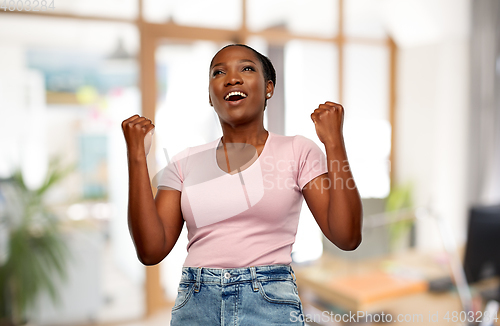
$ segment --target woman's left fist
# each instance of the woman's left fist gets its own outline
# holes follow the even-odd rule
[[[324,144],[331,143],[343,142],[342,137],[343,120],[344,116],[344,110],[342,105],[328,101],[323,104],[321,104],[317,107],[311,115],[311,119],[313,120],[319,140]]]

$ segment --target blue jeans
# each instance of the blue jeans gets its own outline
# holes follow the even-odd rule
[[[198,325],[209,326],[221,325],[226,326],[288,325],[304,325],[302,304],[298,294],[294,273],[290,265],[275,264],[277,265],[255,266],[245,268],[223,269],[195,267],[183,267],[177,296],[172,312],[171,326],[194,326]]]

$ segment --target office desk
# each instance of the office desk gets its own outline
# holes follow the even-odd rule
[[[457,325],[451,321],[454,311],[458,314],[462,311],[462,307],[459,296],[454,290],[442,293],[432,293],[428,291],[428,280],[450,275],[450,269],[444,255],[424,253],[413,250],[402,253],[359,261],[351,261],[338,258],[325,254],[316,262],[307,266],[294,265],[300,295],[304,306],[314,306],[320,311],[325,309],[339,313],[352,312],[362,312],[372,314],[384,312],[389,313],[395,318],[401,313],[406,319],[400,324],[437,325]],[[443,320],[447,312],[450,320]],[[398,323],[393,320],[394,325]]]

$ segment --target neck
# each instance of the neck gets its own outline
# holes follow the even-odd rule
[[[264,125],[233,128],[227,125],[222,126],[223,133],[222,142],[227,144],[228,143],[243,143],[252,145],[256,147],[262,145],[266,142],[268,135],[268,131],[262,126]]]

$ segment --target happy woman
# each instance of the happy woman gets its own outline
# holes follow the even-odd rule
[[[213,57],[209,70],[209,102],[218,116],[223,132],[222,137],[203,145],[188,148],[174,156],[160,178],[157,195],[153,197],[147,167],[144,142],[145,135],[154,128],[151,120],[135,115],[122,122],[128,153],[129,185],[128,224],[139,260],[146,265],[159,264],[175,245],[185,222],[188,230],[188,254],[183,265],[181,279],[172,313],[171,325],[207,326],[220,325],[303,325],[303,312],[291,263],[291,253],[298,225],[301,206],[304,199],[324,235],[341,250],[355,250],[361,242],[362,220],[362,206],[360,197],[350,171],[342,132],[344,112],[342,105],[327,101],[310,113],[319,139],[323,143],[326,154],[311,140],[302,136],[282,136],[266,130],[263,122],[267,101],[272,97],[276,83],[275,69],[269,59],[246,45],[232,44],[223,48]]]

